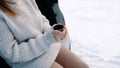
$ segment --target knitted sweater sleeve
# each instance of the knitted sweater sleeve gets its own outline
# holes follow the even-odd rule
[[[49,22],[44,15],[43,17],[42,15],[42,19],[44,23],[43,24],[43,28],[44,32],[46,32],[50,30],[52,30],[52,28],[49,23]]]
[[[7,62],[11,63],[15,63],[26,62],[31,60],[35,58],[40,56],[48,50],[50,45],[51,44],[55,42],[56,42],[51,32],[52,31],[49,31],[42,35],[38,35],[37,37],[33,39],[29,39],[27,42],[23,42],[19,43],[18,44],[17,39],[14,38],[14,36],[10,30],[5,23],[5,22],[0,16],[0,56],[2,56]]]

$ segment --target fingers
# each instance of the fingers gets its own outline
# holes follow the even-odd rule
[[[62,37],[62,41],[66,36],[67,32],[67,30],[65,26],[62,32],[64,33],[63,39]]]
[[[65,38],[67,31],[65,27],[64,27],[62,31],[54,30],[53,30],[52,34],[53,32],[54,38],[58,41],[63,40]]]
[[[56,41],[60,41],[61,38],[57,35],[61,32],[57,30],[53,30],[52,32],[54,37]]]
[[[59,32],[55,34],[54,35],[54,36],[58,42],[59,41],[62,40],[64,37],[64,32]]]

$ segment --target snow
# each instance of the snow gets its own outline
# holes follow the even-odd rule
[[[72,41],[72,51],[76,54],[87,63],[89,64],[90,68],[120,68],[120,0],[59,0],[59,4],[62,11],[64,15],[66,21],[66,25],[68,29],[68,31]]]

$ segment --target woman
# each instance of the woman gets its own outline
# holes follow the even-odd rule
[[[36,6],[35,0],[0,0],[0,56],[5,59],[6,62],[13,68],[58,68],[62,67],[67,68],[88,68],[87,64],[85,63],[81,60],[75,55],[70,51],[67,49],[60,43],[59,42],[65,38],[67,32],[65,26],[63,31],[53,30],[51,26],[49,24],[48,20],[42,15],[38,9],[37,4]]]

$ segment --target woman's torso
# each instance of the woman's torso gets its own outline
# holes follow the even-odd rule
[[[10,15],[5,13],[0,10],[1,13],[4,18],[3,18],[5,22],[5,23],[13,34],[18,41],[19,42],[21,42],[27,40],[29,38],[33,38],[37,36],[37,35],[42,33],[43,29],[43,24],[41,18],[42,20],[41,16],[42,18],[41,14],[38,9],[36,5],[37,4],[31,4],[33,3],[29,1],[31,1],[35,2],[32,0],[22,0],[16,1],[18,0],[13,0],[11,1],[16,3],[15,5],[11,5],[12,7],[15,11],[16,13],[17,11],[18,16],[16,17],[10,16]],[[1,23],[3,23],[2,21]]]

